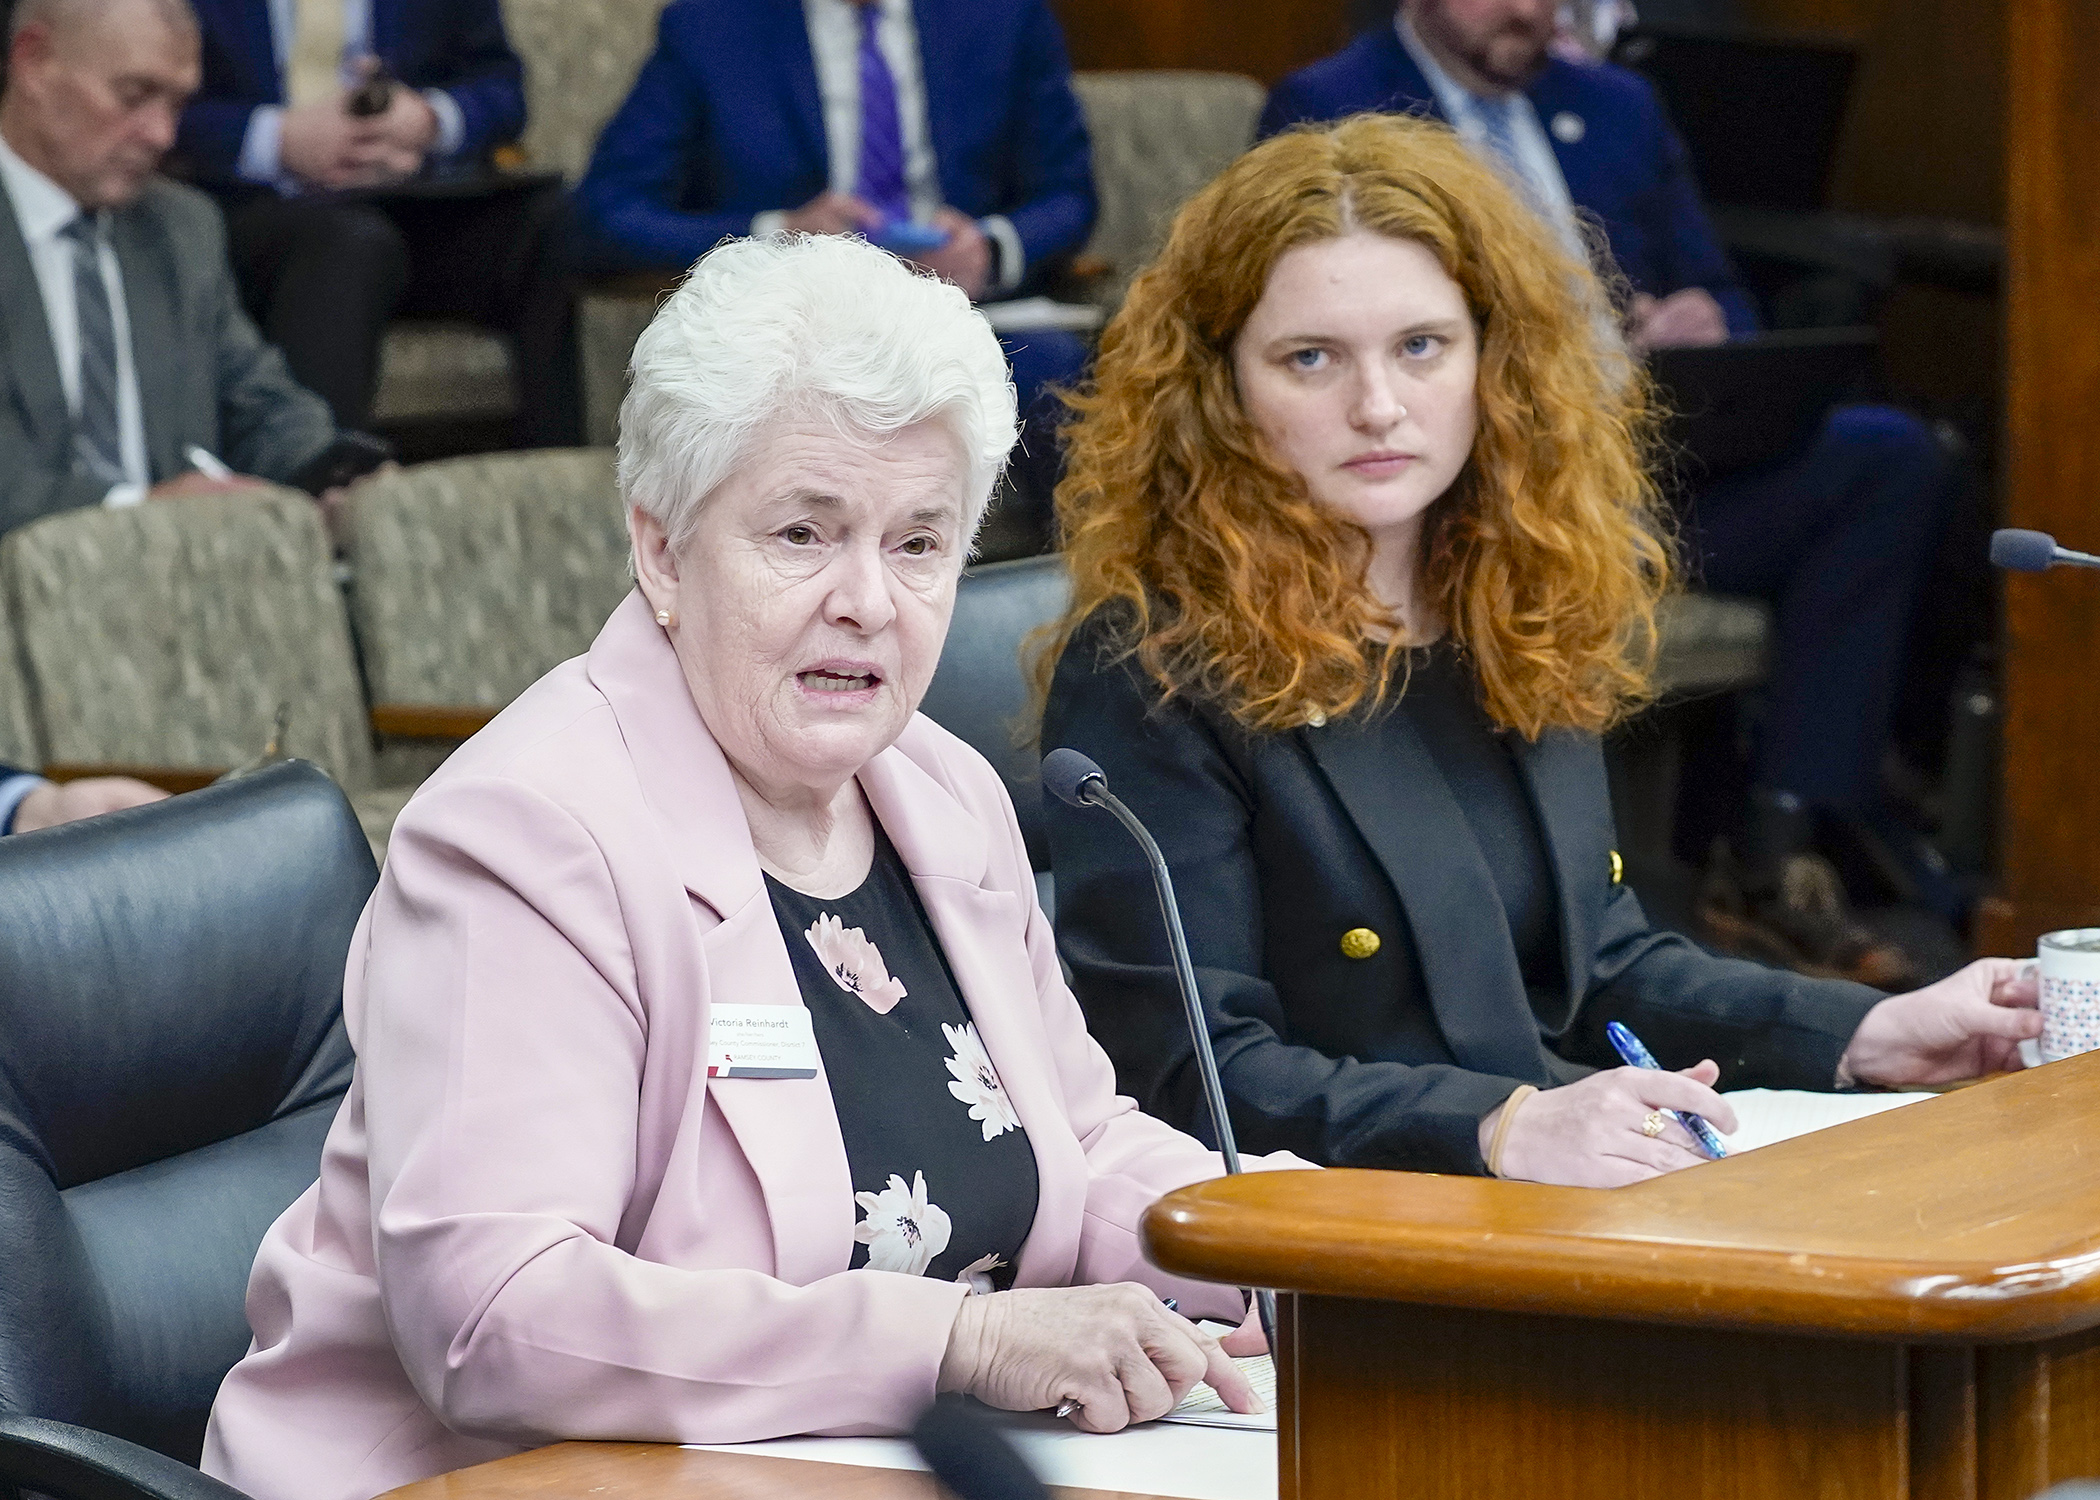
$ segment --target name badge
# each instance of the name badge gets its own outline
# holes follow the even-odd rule
[[[809,1011],[801,1006],[716,1002],[710,1006],[707,1073],[710,1078],[807,1079],[818,1075],[818,1052]]]

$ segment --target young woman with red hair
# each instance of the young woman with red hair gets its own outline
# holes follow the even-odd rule
[[[1670,1108],[1735,1123],[1715,1088],[1925,1084],[2018,1065],[2017,1040],[2038,1033],[2033,984],[2010,960],[1985,960],[1909,996],[1722,959],[1652,927],[1620,877],[1599,734],[1647,698],[1658,604],[1671,584],[1673,553],[1648,469],[1655,427],[1646,382],[1618,345],[1613,308],[1588,266],[1446,128],[1410,117],[1364,116],[1260,144],[1187,205],[1104,337],[1092,385],[1078,394],[1058,508],[1076,593],[1045,658],[1044,746],[1072,745],[1096,759],[1168,853],[1241,1145],[1344,1165],[1483,1173],[1592,1186],[1630,1182],[1701,1159]],[[1144,1107],[1202,1135],[1208,1122],[1143,862],[1107,818],[1052,806],[1059,937],[1094,1034]],[[1603,1031],[1612,1019],[1630,1026],[1674,1072],[1620,1068]]]

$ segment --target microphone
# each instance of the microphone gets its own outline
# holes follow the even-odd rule
[[[1048,1492],[1011,1443],[981,1411],[962,1400],[943,1399],[930,1404],[913,1427],[912,1442],[938,1482],[960,1500],[1048,1500]]]
[[[1051,751],[1041,762],[1042,785],[1061,801],[1076,808],[1097,807],[1109,812],[1141,847],[1147,859],[1169,941],[1171,955],[1220,1152],[1228,1175],[1241,1174],[1242,1168],[1169,870],[1160,848],[1142,822],[1109,789],[1105,774],[1093,760],[1073,748],[1063,747]],[[1276,1348],[1274,1295],[1268,1288],[1255,1288],[1254,1297],[1272,1354]]]
[[[2040,572],[2059,565],[2100,568],[2100,556],[2059,547],[2049,533],[2020,529],[2001,529],[1993,532],[1990,543],[1990,560],[1995,566],[2011,571]]]

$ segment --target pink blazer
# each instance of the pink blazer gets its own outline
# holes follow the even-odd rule
[[[261,1500],[360,1500],[404,1483],[560,1438],[730,1442],[792,1434],[900,1431],[931,1398],[962,1285],[848,1267],[856,1212],[827,1080],[709,1080],[702,1057],[711,997],[792,1007],[802,1003],[726,763],[695,709],[669,644],[631,593],[587,654],[551,672],[449,760],[404,811],[348,958],[344,1013],[360,1062],[311,1187],[268,1232],[246,1300],[255,1343],[217,1395],[203,1467]],[[1238,1291],[1167,1276],[1146,1263],[1136,1234],[1141,1213],[1164,1191],[1220,1173],[1219,1159],[1122,1098],[1061,976],[1009,799],[994,769],[962,742],[920,717],[858,779],[911,876],[1037,1157],[1041,1202],[1016,1268],[1019,1287],[1138,1279],[1196,1315],[1240,1318]]]

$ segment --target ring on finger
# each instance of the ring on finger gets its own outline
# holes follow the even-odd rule
[[[1661,1137],[1668,1124],[1665,1112],[1660,1109],[1653,1109],[1641,1120],[1640,1131],[1646,1137],[1652,1139]]]

